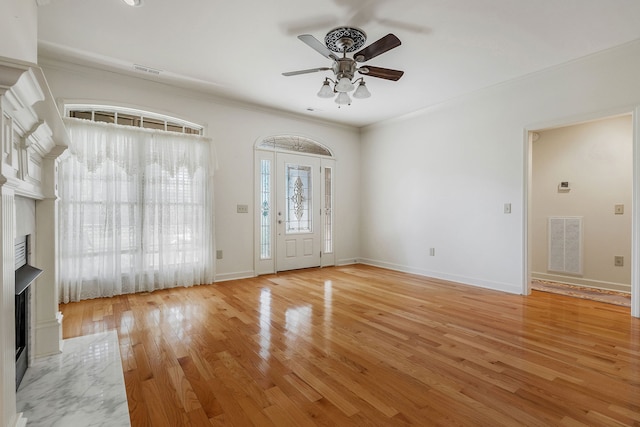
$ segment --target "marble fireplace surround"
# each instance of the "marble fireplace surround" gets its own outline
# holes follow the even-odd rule
[[[29,365],[37,358],[60,353],[62,342],[62,316],[58,310],[57,273],[57,234],[56,230],[57,200],[57,185],[56,178],[57,158],[68,146],[68,136],[58,110],[41,69],[35,64],[0,57],[0,185],[0,273],[3,277],[0,298],[0,427],[14,427],[26,425],[26,419],[16,411],[15,372],[15,299],[14,239],[19,235],[31,234],[31,251],[30,258],[33,264],[44,271],[32,287],[31,300],[31,325],[28,338],[30,347]]]

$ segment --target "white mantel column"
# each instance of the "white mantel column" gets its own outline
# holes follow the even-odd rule
[[[43,159],[43,178],[42,183],[44,199],[36,201],[36,226],[35,263],[43,272],[38,278],[32,289],[35,293],[35,337],[33,357],[40,357],[58,353],[62,351],[62,315],[58,309],[58,282],[57,249],[57,165],[57,156],[48,156]]]

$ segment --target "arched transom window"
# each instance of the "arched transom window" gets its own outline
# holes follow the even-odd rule
[[[257,148],[262,149],[278,151],[285,151],[333,157],[329,149],[323,146],[317,142],[305,137],[292,135],[278,135],[265,138],[257,144]]]
[[[65,116],[97,122],[113,123],[120,125],[137,127],[160,130],[171,132],[195,135],[204,135],[204,128],[200,125],[177,118],[169,116],[131,108],[104,105],[84,104],[65,104]]]

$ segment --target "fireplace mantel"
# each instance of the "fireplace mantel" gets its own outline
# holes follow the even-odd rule
[[[57,158],[68,146],[68,136],[55,102],[42,71],[37,65],[0,57],[0,235],[2,242],[0,246],[0,273],[2,277],[2,288],[0,292],[0,380],[0,427],[24,426],[27,420],[16,412],[15,373],[15,324],[14,314],[15,294],[14,243],[17,222],[21,219],[16,217],[16,195],[36,200],[36,235],[32,237],[35,250],[34,263],[44,271],[37,280],[38,286],[33,294],[34,320],[31,335],[34,358],[60,352],[62,318],[58,310],[56,247],[57,184],[56,177]]]

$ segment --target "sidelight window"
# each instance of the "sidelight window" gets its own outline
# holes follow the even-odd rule
[[[272,248],[271,243],[271,173],[271,160],[263,159],[261,161],[260,172],[260,260],[271,259]]]

